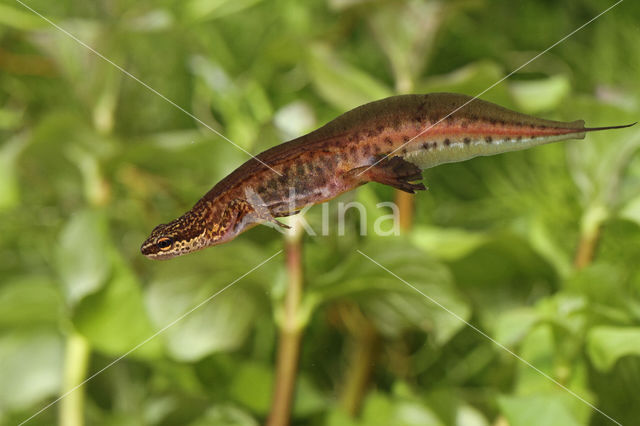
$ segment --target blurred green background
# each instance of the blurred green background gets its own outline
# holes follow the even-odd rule
[[[601,425],[613,423],[357,253],[358,248],[624,425],[640,419],[640,154],[640,128],[636,128],[590,135],[584,140],[439,167],[424,173],[429,191],[416,196],[413,228],[399,237],[359,236],[357,215],[350,215],[346,236],[339,237],[332,221],[330,236],[304,237],[303,341],[292,422],[297,425]],[[230,243],[166,262],[148,261],[138,250],[151,228],[183,213],[219,180],[247,159],[246,155],[14,1],[2,0],[0,7],[0,424],[18,424],[283,247],[281,234],[260,226]],[[253,154],[315,128],[352,107],[396,93],[451,91],[474,96],[614,3],[609,0],[524,1],[494,0],[416,1],[316,0],[137,0],[29,0],[25,2]],[[282,254],[27,423],[34,425],[253,425],[263,423],[269,411],[281,306],[287,277]],[[546,119],[584,119],[592,126],[629,123],[640,119],[640,3],[627,0],[481,97]],[[337,201],[359,200],[369,209],[368,226],[384,211],[375,204],[395,197],[391,189],[371,183]],[[320,205],[306,215],[312,226],[320,230]]]

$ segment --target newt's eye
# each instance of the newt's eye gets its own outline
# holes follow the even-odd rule
[[[157,245],[160,249],[161,250],[165,251],[171,248],[173,244],[173,240],[171,238],[167,237],[163,237],[157,241]]]

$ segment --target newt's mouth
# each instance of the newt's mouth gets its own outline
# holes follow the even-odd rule
[[[155,240],[150,238],[143,243],[140,249],[141,253],[148,258],[156,260],[164,260],[169,259],[177,255],[171,251],[163,251],[159,249]]]

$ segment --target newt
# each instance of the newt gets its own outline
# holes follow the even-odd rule
[[[434,93],[423,95],[407,95],[395,96],[363,105],[345,113],[316,130],[267,150],[247,161],[213,187],[185,214],[166,224],[158,225],[141,247],[142,254],[153,259],[167,259],[227,242],[259,223],[274,222],[282,226],[275,218],[293,215],[305,206],[322,203],[369,182],[378,182],[410,193],[427,189],[421,182],[421,170],[446,163],[463,161],[478,156],[484,156],[525,149],[539,145],[570,139],[583,139],[587,132],[629,127],[633,125],[586,128],[583,120],[564,122],[543,119],[519,113],[489,102],[459,94]]]

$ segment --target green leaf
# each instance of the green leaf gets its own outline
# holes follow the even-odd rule
[[[95,154],[88,151],[77,146],[72,146],[66,149],[67,157],[77,166],[82,178],[85,197],[89,204],[94,206],[103,205],[108,201],[109,196],[107,187],[101,173],[98,159]]]
[[[574,426],[578,426],[586,424],[582,420],[576,417],[566,402],[568,398],[574,398],[570,395],[562,392],[555,392],[543,394],[526,396],[501,396],[498,400],[499,405],[503,413],[511,426],[554,426],[559,425]]]
[[[284,140],[289,140],[299,136],[313,129],[316,122],[316,118],[312,109],[306,102],[300,101],[295,101],[284,106],[277,111],[274,117],[274,124],[281,133]]]
[[[557,241],[557,237],[552,234],[546,222],[538,215],[526,219],[528,219],[523,230],[523,232],[534,250],[548,262],[553,265],[556,271],[561,277],[565,278],[571,273],[572,269],[571,260],[566,252],[562,250]]]
[[[175,17],[169,10],[161,8],[141,11],[137,11],[136,16],[131,17],[124,22],[128,31],[135,32],[152,32],[168,30],[175,24]]]
[[[461,405],[458,409],[456,415],[456,426],[489,426],[490,424],[486,417],[482,413],[480,410],[470,405]]]
[[[271,405],[274,375],[273,366],[255,362],[245,362],[235,371],[230,390],[230,394],[235,400],[255,413],[263,416],[268,413]],[[293,416],[298,417],[306,417],[323,409],[327,405],[324,397],[303,372],[297,377],[293,408]]]
[[[513,106],[513,102],[505,84],[498,85],[485,92],[486,89],[501,79],[504,75],[502,69],[496,64],[490,61],[480,61],[460,68],[448,74],[433,76],[419,83],[416,88],[416,93],[447,92],[464,93],[472,96],[476,96],[482,92],[481,99],[497,103],[505,107],[509,107]]]
[[[0,146],[0,211],[16,206],[19,201],[19,188],[16,173],[16,162],[21,152],[26,146],[26,139],[23,134],[9,139]]]
[[[533,412],[526,411],[521,413],[522,417],[516,418],[519,407],[527,401],[536,406],[544,404],[547,398],[554,399],[552,411],[560,418],[571,418],[579,424],[584,424],[592,411],[590,407],[582,401],[564,390],[559,390],[557,385],[549,377],[562,384],[585,400],[592,403],[595,399],[588,386],[587,368],[584,362],[579,358],[581,341],[574,341],[571,335],[562,334],[560,330],[548,323],[540,323],[532,329],[522,342],[519,349],[516,353],[528,363],[516,359],[517,375],[515,395],[507,397],[505,405],[499,400],[503,412],[509,419],[520,424],[526,425],[535,420],[532,416]],[[550,424],[548,419],[544,416],[542,424]],[[578,349],[572,348],[574,342]],[[511,357],[505,353],[504,357]]]
[[[409,426],[428,425],[437,426],[443,424],[434,412],[427,406],[411,398],[398,397],[391,399],[384,395],[378,392],[374,392],[366,398],[362,412],[362,416],[361,425],[374,426],[392,425],[403,426]]]
[[[221,404],[213,407],[206,411],[204,415],[197,420],[189,424],[191,426],[258,426],[258,422],[250,415],[239,408],[228,404]]]
[[[569,79],[564,75],[554,75],[543,79],[514,81],[509,84],[510,91],[514,98],[519,110],[525,113],[533,114],[551,110],[557,107],[570,92],[570,86]]]
[[[21,277],[8,280],[0,286],[0,328],[14,328],[25,325],[55,325],[61,318],[63,311],[63,300],[55,284],[47,277],[26,275]]]
[[[106,285],[100,291],[85,298],[78,305],[73,316],[73,321],[78,331],[86,337],[94,348],[109,355],[120,355],[132,349],[154,334],[154,329],[146,312],[141,292],[140,285],[132,271],[127,267],[121,259],[117,259],[114,264],[113,274]],[[159,357],[162,347],[161,338],[157,337],[146,343],[130,355],[133,357]]]
[[[531,368],[529,365],[515,361],[518,372],[517,385],[516,391],[520,394],[532,394],[538,392],[545,392],[553,389],[555,385],[548,379],[538,372],[541,371],[551,377],[554,377],[554,365],[557,356],[552,325],[542,323],[532,328],[523,340],[517,354],[530,363],[535,366],[537,370]],[[511,356],[505,352],[504,357]],[[503,350],[497,348],[498,352]]]
[[[640,355],[640,327],[597,326],[589,330],[586,340],[589,357],[597,368],[603,371],[610,370],[621,357],[632,355]]]
[[[369,21],[374,35],[391,64],[396,83],[396,90],[401,93],[409,93],[413,91],[415,79],[421,73],[429,58],[437,34],[444,19],[445,4],[438,2],[425,2],[411,1],[399,3],[382,3],[371,12]]]
[[[111,266],[109,261],[112,248],[109,240],[107,220],[103,213],[87,209],[75,214],[68,222],[62,231],[56,258],[56,265],[61,281],[66,300],[70,305],[74,305],[84,297],[99,290],[107,281]]]
[[[325,424],[325,426],[358,426],[359,422],[355,419],[353,419],[350,415],[340,408],[336,408],[329,411]]]
[[[411,242],[429,254],[437,258],[448,261],[456,260],[465,256],[485,243],[489,237],[485,234],[476,232],[472,232],[458,228],[446,228],[418,225],[413,228],[410,234]]]
[[[43,330],[17,330],[0,335],[0,389],[0,412],[7,410],[23,409],[46,398],[56,394],[60,389],[62,377],[63,344],[59,335],[53,331]]]
[[[191,0],[185,3],[185,12],[190,19],[198,20],[202,20],[219,18],[242,11],[253,6],[262,0],[238,0],[234,1],[226,0],[217,0],[213,1],[207,0]]]
[[[627,287],[629,282],[625,279],[626,272],[621,266],[606,262],[596,261],[589,266],[575,273],[564,283],[567,289],[578,294],[580,298],[586,298],[590,309],[595,314],[604,315],[604,318],[625,323],[633,320],[631,304],[633,300],[629,298]]]
[[[15,7],[5,4],[0,4],[0,23],[20,30],[32,30],[41,28],[47,25],[45,21],[26,8],[20,7]]]
[[[381,83],[363,71],[352,65],[346,63],[337,57],[326,45],[317,44],[311,47],[308,59],[308,72],[320,96],[340,111],[346,111],[369,102],[391,96],[392,92]]]
[[[623,207],[620,211],[620,217],[628,220],[632,221],[640,226],[640,196],[636,196],[638,197],[631,198]]]
[[[236,370],[231,387],[230,393],[236,401],[249,408],[252,412],[263,415],[267,414],[271,403],[273,382],[273,371],[269,366],[256,363],[244,363]]]
[[[391,400],[386,396],[379,392],[375,392],[366,397],[362,411],[362,421],[372,425],[390,424],[389,422],[393,414],[393,405]]]
[[[258,136],[260,126],[265,119],[271,115],[270,106],[261,92],[261,88],[254,82],[241,86],[230,76],[220,64],[200,55],[194,55],[190,60],[190,67],[194,75],[198,78],[199,86],[203,89],[198,91],[197,98],[210,105],[220,116],[225,128],[225,135],[237,145],[248,149]],[[248,94],[252,95],[247,99]]]
[[[44,29],[36,33],[31,34],[32,41],[56,64],[60,71],[69,81],[73,82],[72,88],[79,94],[88,94],[92,85],[101,82],[94,78],[96,74],[87,75],[88,67],[94,74],[101,68],[105,69],[113,66],[103,61],[94,60],[95,54],[88,49],[82,47],[73,39],[61,31],[46,24]],[[85,43],[105,53],[100,47],[100,43],[105,35],[101,32],[103,24],[96,20],[84,19],[70,19],[63,22],[56,20],[64,29]],[[116,59],[111,56],[111,60]]]
[[[250,294],[241,288],[236,288],[231,291],[225,291],[186,316],[163,333],[168,352],[176,359],[184,361],[195,361],[211,353],[236,349],[244,340],[248,334],[256,308],[255,303]],[[169,280],[160,278],[152,283],[146,297],[151,318],[159,329],[167,326],[222,289],[224,285],[220,284],[216,285],[210,280],[202,280],[197,274]]]
[[[588,208],[600,208],[609,211],[619,207],[627,201],[628,192],[624,190],[627,185],[625,178],[630,160],[640,147],[640,131],[637,126],[631,128],[612,131],[594,132],[587,135],[585,141],[568,145],[568,158],[574,180],[582,195],[583,205]],[[637,120],[639,114],[635,111],[628,111],[598,102],[590,98],[579,98],[569,105],[572,116],[584,119],[588,127],[629,124]]]
[[[518,307],[500,313],[496,322],[494,334],[496,340],[507,347],[512,347],[521,341],[527,334],[540,318],[540,315],[533,309],[529,307]]]
[[[213,250],[174,259],[170,262],[155,265],[155,276],[146,291],[145,300],[151,319],[158,329],[171,325],[163,334],[167,349],[174,358],[184,361],[194,361],[215,352],[228,351],[238,348],[244,341],[257,318],[259,307],[264,305],[266,301],[263,288],[255,292],[256,287],[264,287],[278,262],[276,258],[245,277],[246,272],[268,257],[263,252],[250,245],[238,243]],[[221,291],[233,282],[233,287]]]
[[[309,290],[309,297],[322,302],[339,298],[348,298],[356,300],[384,334],[391,335],[398,335],[408,328],[418,328],[432,333],[436,342],[442,344],[449,340],[457,331],[465,325],[463,321],[469,318],[471,311],[467,302],[455,288],[452,277],[447,267],[426,255],[411,245],[406,239],[388,237],[369,241],[361,250],[365,254],[399,277],[394,276],[364,256],[357,253],[346,259],[332,272],[310,280],[315,286]]]
[[[22,125],[23,121],[24,111],[13,108],[0,108],[0,130],[6,131],[15,129]]]

